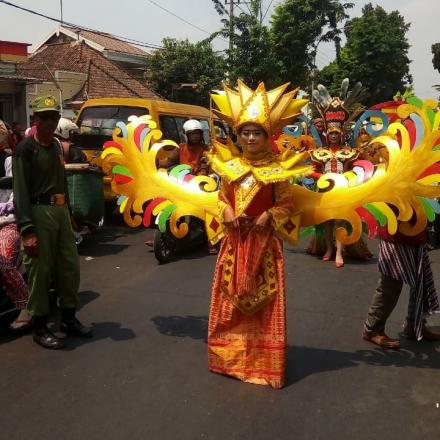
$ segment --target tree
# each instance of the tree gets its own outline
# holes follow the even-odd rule
[[[433,54],[433,57],[432,62],[435,69],[440,73],[440,43],[436,43],[431,46],[431,50]]]
[[[352,7],[354,3],[342,3],[336,0],[287,0],[277,6],[272,17],[271,36],[273,51],[274,55],[278,61],[279,74],[282,81],[290,81],[296,85],[306,86],[311,72],[315,67],[315,60],[319,42],[334,41],[338,60],[340,52],[341,34],[340,23],[348,18],[346,10]]]
[[[228,76],[231,83],[235,83],[238,78],[243,80],[248,86],[256,87],[259,82],[262,81],[269,85],[276,83],[275,72],[274,67],[276,63],[272,56],[271,45],[268,28],[262,23],[263,13],[261,0],[250,0],[247,5],[247,11],[240,8],[240,13],[232,18],[232,30],[231,27],[231,18],[228,11],[220,0],[212,0],[216,10],[222,18],[223,28],[211,35],[211,39],[219,35],[226,39],[231,38],[232,48],[226,50],[228,69]]]
[[[364,101],[367,105],[383,101],[391,100],[397,91],[402,91],[412,84],[412,78],[409,72],[410,61],[408,57],[409,44],[406,36],[409,26],[397,10],[388,13],[381,7],[368,4],[363,8],[361,17],[356,17],[346,23],[345,28],[345,33],[347,40],[346,44],[341,51],[339,62],[335,61],[331,63],[320,72],[319,79],[333,93],[339,89],[343,78],[348,77],[352,81],[361,81],[366,89]]]
[[[149,59],[148,72],[148,85],[156,92],[168,99],[188,103],[208,106],[209,102],[209,94],[211,90],[219,87],[225,76],[225,60],[214,52],[209,42],[204,41],[193,44],[186,40],[179,40],[171,38],[165,38],[162,42],[163,48],[153,53]],[[194,84],[193,89],[182,89],[180,84]]]

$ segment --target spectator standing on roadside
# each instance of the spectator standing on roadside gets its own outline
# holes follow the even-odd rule
[[[91,330],[81,324],[76,317],[77,295],[80,277],[78,255],[70,219],[66,196],[67,192],[62,149],[58,141],[53,138],[60,118],[60,108],[55,98],[50,96],[36,98],[32,105],[36,130],[34,135],[26,138],[17,147],[13,159],[14,193],[17,219],[25,253],[24,261],[28,275],[29,294],[28,309],[33,318],[34,332],[34,341],[46,348],[54,349],[63,348],[63,340],[51,332],[47,325],[49,310],[49,301],[48,294],[51,282],[55,282],[61,309],[61,330],[65,333],[82,337],[91,337]]]

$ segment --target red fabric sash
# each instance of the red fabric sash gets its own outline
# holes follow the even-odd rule
[[[235,277],[235,294],[240,297],[251,293],[257,289],[257,277],[261,271],[261,267],[264,253],[268,246],[273,233],[271,224],[269,223],[262,229],[255,228],[255,218],[239,218],[240,227],[229,230],[229,238],[232,242],[235,253],[235,269],[234,273]]]

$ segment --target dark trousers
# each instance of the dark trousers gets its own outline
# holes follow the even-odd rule
[[[376,290],[371,301],[365,325],[365,331],[370,332],[384,332],[386,321],[394,309],[398,301],[403,286],[403,282],[392,278],[386,275],[381,274]],[[415,309],[414,298],[411,291],[409,301],[406,321],[410,323],[414,322]]]
[[[38,239],[38,257],[32,258],[25,254],[24,261],[28,275],[29,298],[27,308],[31,315],[38,317],[46,316],[49,312],[49,298],[48,293],[52,281],[54,280],[59,297],[61,308],[75,310],[77,306],[77,292],[79,287],[80,277],[78,253],[71,225],[69,212],[66,205],[32,205],[32,216]]]

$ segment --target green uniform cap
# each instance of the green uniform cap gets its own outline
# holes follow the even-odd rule
[[[46,96],[38,97],[33,101],[32,105],[32,109],[34,113],[42,112],[47,111],[51,111],[60,112],[60,107],[55,97],[48,95],[50,96]]]

